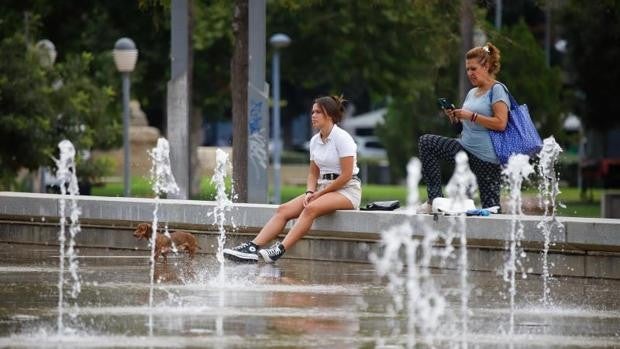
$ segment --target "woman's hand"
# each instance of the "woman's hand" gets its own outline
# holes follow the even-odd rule
[[[469,110],[465,109],[455,109],[451,111],[451,112],[454,118],[460,120],[470,120],[473,114],[473,112]]]
[[[320,192],[311,192],[309,191],[305,193],[305,194],[303,202],[303,206],[305,207],[311,202],[321,196]]]
[[[458,123],[459,121],[459,120],[455,115],[455,109],[443,109],[445,114],[449,119],[452,124]]]

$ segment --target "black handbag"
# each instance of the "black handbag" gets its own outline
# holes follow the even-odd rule
[[[400,207],[400,204],[398,200],[393,200],[391,201],[378,201],[372,202],[367,204],[365,208],[360,208],[360,210],[375,211],[391,211],[396,209]]]

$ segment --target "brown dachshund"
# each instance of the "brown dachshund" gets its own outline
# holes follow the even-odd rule
[[[167,262],[167,254],[173,250],[172,241],[178,251],[187,251],[191,260],[195,256],[196,250],[200,248],[195,237],[190,233],[182,231],[175,231],[170,234],[170,238],[161,233],[156,235],[155,250],[155,254],[154,259],[156,260],[162,255],[165,263]],[[144,239],[150,239],[153,231],[151,225],[147,223],[140,223],[132,235],[139,240]]]

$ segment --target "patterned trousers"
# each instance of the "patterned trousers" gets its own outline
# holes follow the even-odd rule
[[[422,165],[422,175],[427,185],[428,199],[430,202],[437,197],[442,197],[440,159],[454,164],[455,155],[460,151],[466,151],[469,159],[469,164],[470,168],[476,177],[480,195],[482,207],[486,208],[500,205],[501,169],[501,165],[484,161],[465,150],[456,139],[434,135],[427,134],[420,137],[419,142],[419,154]]]

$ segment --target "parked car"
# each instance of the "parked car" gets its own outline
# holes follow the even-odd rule
[[[385,149],[379,140],[377,136],[355,136],[354,139],[357,144],[358,148],[358,157],[363,158],[368,158],[387,159],[387,153]]]

